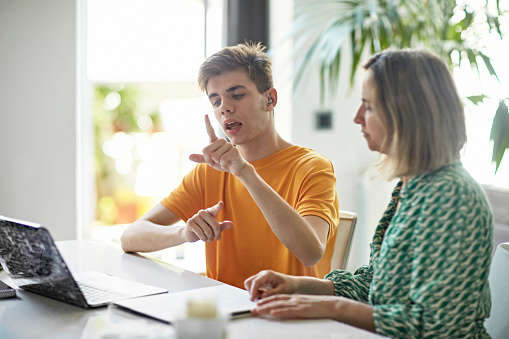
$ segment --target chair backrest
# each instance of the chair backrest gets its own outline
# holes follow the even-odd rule
[[[490,317],[486,320],[485,325],[489,335],[494,339],[509,338],[509,282],[509,242],[498,244],[495,252],[492,263],[489,275],[489,281],[491,292],[491,299],[492,305],[490,315]]]
[[[334,247],[334,250],[331,262],[331,269],[345,269],[347,264],[348,259],[352,240],[357,220],[357,216],[355,213],[346,211],[340,211],[340,220],[338,225],[336,239]]]

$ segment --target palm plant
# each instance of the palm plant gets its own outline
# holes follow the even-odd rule
[[[466,3],[461,4],[454,0],[296,0],[296,16],[294,28],[295,50],[302,57],[297,60],[295,85],[298,86],[305,71],[311,63],[318,63],[320,68],[320,94],[322,102],[327,88],[332,94],[336,90],[345,53],[350,54],[351,63],[349,78],[352,86],[360,62],[365,53],[373,54],[389,48],[425,47],[435,52],[445,60],[451,69],[466,60],[477,72],[482,64],[493,77],[498,77],[489,57],[465,37],[478,34],[481,28],[496,32],[502,38],[499,17],[503,14],[500,8],[499,0],[495,0],[496,15],[490,14],[487,0],[482,10],[472,8]],[[491,137],[494,141],[493,159],[496,163],[496,171],[501,161],[505,150],[509,147],[509,117],[506,103],[501,99],[492,128]],[[480,95],[467,98],[476,104],[482,101],[486,96]]]

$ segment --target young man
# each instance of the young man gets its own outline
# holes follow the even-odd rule
[[[207,276],[241,288],[246,278],[265,269],[297,275],[323,276],[329,269],[339,216],[335,177],[331,162],[311,150],[290,144],[279,136],[274,126],[274,108],[277,103],[277,92],[273,87],[271,63],[261,44],[242,44],[226,48],[208,58],[201,66],[199,74],[199,85],[206,93],[212,105],[215,117],[230,141],[217,137],[206,115],[205,126],[211,143],[203,149],[202,154],[191,154],[190,160],[199,163],[173,192],[144,216],[126,229],[121,240],[124,251],[152,251],[199,240],[206,241]],[[184,220],[186,225],[167,227],[180,220]]]

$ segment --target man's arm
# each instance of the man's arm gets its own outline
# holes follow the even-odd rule
[[[329,228],[328,222],[317,216],[302,216],[292,207],[260,177],[252,165],[248,164],[238,176],[239,179],[244,185],[260,209],[274,233],[283,244],[304,264],[308,266],[315,265],[322,257],[325,250]]]
[[[126,252],[149,252],[179,245],[185,242],[193,242],[199,240],[205,241],[220,240],[223,231],[232,227],[233,225],[231,221],[217,221],[216,216],[225,204],[220,200],[216,205],[199,211],[188,220],[184,226],[177,226],[167,227],[181,219],[161,204],[157,205],[140,219],[129,226],[124,232],[121,238],[122,249]]]
[[[122,247],[125,252],[147,252],[159,250],[178,245],[186,241],[184,234],[184,227],[180,226],[166,227],[172,225],[180,220],[174,213],[161,204],[157,204],[141,218],[128,226],[121,237],[121,243]]]

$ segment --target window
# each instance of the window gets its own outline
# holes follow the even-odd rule
[[[203,126],[203,114],[210,111],[210,105],[199,89],[196,81],[199,67],[207,54],[220,48],[222,44],[222,0],[151,0],[146,2],[118,0],[103,1],[97,0],[87,0],[87,76],[93,87],[93,105],[96,209],[96,219],[91,234],[91,238],[105,240],[118,239],[126,224],[132,222],[145,213],[176,187],[184,175],[195,165],[187,159],[190,153],[199,152],[208,141],[206,132],[197,133]],[[200,271],[204,269],[203,243],[199,242],[159,253],[163,259],[186,259],[181,264],[189,269]]]
[[[471,37],[471,41],[476,41],[479,49],[491,57],[492,64],[497,72],[500,82],[493,78],[484,67],[480,68],[479,77],[465,59],[461,68],[455,70],[454,77],[461,96],[467,96],[484,94],[488,97],[478,106],[466,100],[465,107],[467,131],[467,143],[462,153],[463,164],[476,180],[482,184],[494,186],[505,189],[509,189],[509,154],[507,150],[495,175],[495,165],[491,161],[493,147],[490,138],[491,126],[500,99],[509,97],[509,66],[505,60],[509,49],[507,42],[502,41],[496,33],[485,32],[482,38],[476,37]],[[501,30],[506,38],[509,33],[509,16],[501,17]],[[471,2],[471,6],[484,6],[484,1]],[[501,1],[500,5],[502,10],[508,10],[509,6],[505,2],[505,9]]]

